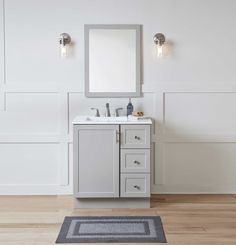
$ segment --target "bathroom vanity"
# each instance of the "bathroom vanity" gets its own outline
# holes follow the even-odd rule
[[[74,195],[76,208],[146,208],[150,207],[150,150],[151,146],[150,134],[152,121],[149,119],[136,120],[125,117],[76,117],[73,122],[74,170]]]
[[[110,117],[109,103],[106,103],[107,117],[101,117],[98,108],[90,108],[96,111],[96,117],[83,117],[79,116],[73,120],[74,179],[74,196],[76,208],[150,208],[150,134],[152,121],[149,119],[136,120],[131,117]],[[84,25],[85,61],[85,96],[94,98],[99,97],[105,98],[122,97],[128,98],[141,96],[141,25],[113,24],[114,25],[106,24],[98,25],[94,24]],[[119,115],[119,108],[116,108],[116,115]]]

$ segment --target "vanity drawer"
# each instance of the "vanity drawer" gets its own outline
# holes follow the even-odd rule
[[[120,190],[121,190],[120,196],[123,197],[150,197],[150,174],[121,174],[121,186]]]
[[[146,173],[144,172],[149,173],[150,171],[150,149],[122,149],[121,152],[121,172],[124,173],[137,173],[139,172]]]
[[[150,148],[150,125],[121,125],[121,148]]]

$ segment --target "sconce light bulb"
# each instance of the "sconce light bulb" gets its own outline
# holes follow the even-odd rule
[[[67,56],[67,49],[66,45],[61,44],[61,58],[66,58]]]
[[[163,49],[162,45],[157,44],[159,45],[156,46],[157,52],[157,57],[162,57],[163,55]]]

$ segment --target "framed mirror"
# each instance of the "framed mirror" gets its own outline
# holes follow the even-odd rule
[[[85,95],[88,97],[137,97],[141,95],[140,66],[140,25],[85,25]]]

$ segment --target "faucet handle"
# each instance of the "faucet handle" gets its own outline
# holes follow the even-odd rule
[[[119,111],[124,109],[122,108],[116,108],[115,111],[115,116],[118,117],[119,117]]]
[[[99,109],[97,108],[89,108],[92,110],[96,110],[96,115],[94,116],[99,117],[100,117]]]
[[[109,104],[110,103],[106,103],[106,115],[107,117],[111,117],[110,109]]]

